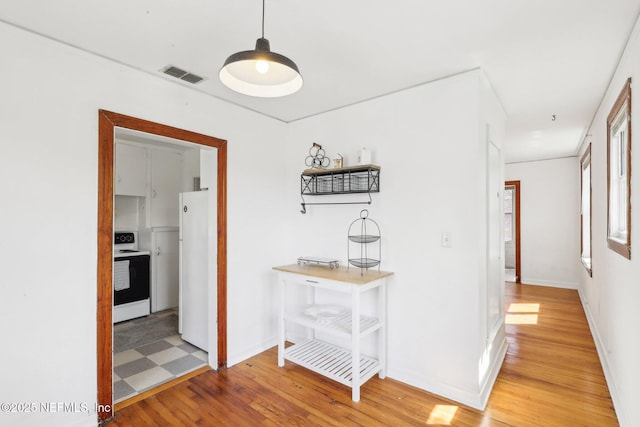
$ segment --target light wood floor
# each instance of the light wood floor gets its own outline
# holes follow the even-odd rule
[[[477,411],[388,378],[381,380],[375,377],[362,387],[360,403],[353,403],[348,388],[288,362],[284,368],[277,368],[277,353],[275,347],[227,370],[205,372],[117,411],[109,427],[130,426],[277,426],[281,425],[316,426],[403,426],[408,425],[508,426],[614,426],[618,424],[593,341],[576,291],[507,283],[506,292],[508,353],[485,412]]]

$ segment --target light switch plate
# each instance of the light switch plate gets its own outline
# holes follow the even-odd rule
[[[451,246],[451,233],[449,232],[442,232],[441,235],[441,246],[450,248]]]

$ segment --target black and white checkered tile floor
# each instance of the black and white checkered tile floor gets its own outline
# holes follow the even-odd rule
[[[201,367],[206,365],[208,356],[206,352],[182,340],[180,335],[174,335],[139,347],[114,354],[113,393],[114,404],[124,400]]]

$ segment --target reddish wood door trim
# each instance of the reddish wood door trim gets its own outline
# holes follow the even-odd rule
[[[112,388],[112,354],[113,348],[112,327],[112,269],[114,174],[114,127],[120,127],[172,138],[217,148],[218,171],[217,212],[218,243],[217,267],[218,368],[225,368],[227,363],[227,211],[227,141],[213,137],[129,116],[103,110],[98,111],[98,239],[97,280],[97,387],[98,419],[100,423],[113,416]]]
[[[514,198],[516,214],[515,215],[515,226],[516,248],[515,254],[516,262],[516,283],[521,283],[521,242],[520,209],[520,181],[518,180],[516,181],[505,181],[505,187],[511,186],[515,187]]]

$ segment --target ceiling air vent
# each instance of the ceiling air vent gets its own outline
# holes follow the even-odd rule
[[[172,76],[190,83],[194,84],[198,83],[204,79],[204,78],[186,71],[177,67],[169,65],[160,71],[166,74]]]

